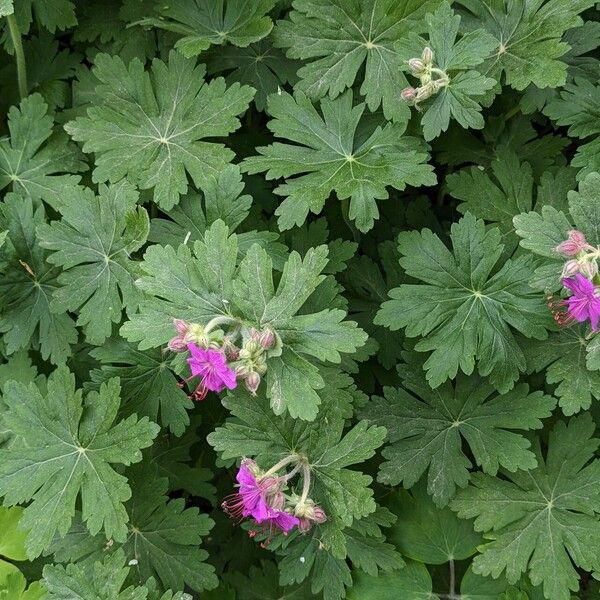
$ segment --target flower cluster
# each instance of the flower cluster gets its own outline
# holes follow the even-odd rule
[[[407,87],[402,90],[401,95],[402,99],[413,104],[417,109],[419,103],[434,95],[449,84],[450,80],[446,72],[433,66],[433,52],[430,47],[425,47],[420,58],[411,58],[407,62],[412,74],[420,79],[420,85],[417,87]]]
[[[226,389],[234,389],[241,379],[249,392],[254,396],[267,369],[267,358],[270,351],[274,351],[278,344],[278,339],[274,331],[269,328],[260,331],[252,327],[246,327],[233,317],[221,316],[213,319],[205,325],[187,322],[180,319],[173,319],[176,334],[168,343],[167,348],[174,352],[189,352],[187,361],[192,375],[184,383],[198,377],[200,380],[190,397],[196,400],[203,400],[209,391],[220,392]]]
[[[600,318],[600,281],[598,275],[598,265],[597,261],[600,256],[600,249],[592,246],[587,242],[584,234],[576,230],[568,231],[568,239],[562,242],[556,247],[556,251],[567,259],[562,272],[562,285],[571,292],[570,296],[557,302],[549,297],[549,305],[554,314],[555,321],[561,325],[566,325],[574,320],[580,322],[589,321],[594,332],[598,331],[598,325]]]
[[[280,532],[286,535],[295,528],[302,532],[308,531],[316,523],[323,523],[326,519],[325,511],[309,497],[311,484],[310,467],[304,458],[294,454],[285,458],[264,472],[258,466],[256,462],[250,459],[243,459],[237,474],[238,491],[226,498],[222,504],[223,510],[232,518],[239,520],[251,518],[254,524],[260,526],[260,530],[250,529],[250,537],[264,532],[268,533],[267,540],[262,545],[267,545],[274,534]],[[290,479],[302,472],[303,484],[301,495],[286,492]],[[284,468],[293,465],[292,469],[284,475],[277,474]]]

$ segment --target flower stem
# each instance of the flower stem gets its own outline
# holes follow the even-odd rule
[[[310,489],[311,480],[310,471],[310,466],[306,463],[302,463],[303,475],[303,486],[302,495],[300,500],[298,504],[303,505],[307,500]]]
[[[293,462],[298,462],[298,457],[296,454],[292,454],[283,459],[271,467],[262,477],[263,478],[270,476],[274,474],[282,468],[287,465]]]
[[[26,65],[21,36],[17,22],[14,14],[6,16],[12,41],[15,49],[15,53],[17,70],[17,75],[19,92],[21,99],[25,98],[28,94],[28,90],[26,70]]]
[[[204,333],[207,334],[213,330],[216,327],[222,324],[226,324],[235,323],[236,319],[230,316],[226,315],[222,315],[214,318],[208,322],[204,329]]]

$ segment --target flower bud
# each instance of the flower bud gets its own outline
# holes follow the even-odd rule
[[[566,262],[563,268],[561,277],[563,278],[567,277],[571,277],[580,271],[580,264],[578,260],[573,259]]]
[[[182,352],[187,350],[187,344],[184,340],[181,335],[177,335],[169,340],[167,345],[168,349],[174,352]]]
[[[584,261],[580,263],[579,268],[579,272],[591,281],[598,272],[598,266],[596,260],[591,261]]]
[[[418,75],[422,73],[426,68],[424,62],[419,58],[412,58],[407,61],[410,69],[414,75]]]
[[[449,84],[450,80],[449,77],[445,76],[432,81],[434,90],[435,93],[444,87],[445,87]]]
[[[407,87],[402,90],[401,94],[401,98],[406,101],[410,101],[414,100],[417,94],[417,92],[415,88],[411,87]]]
[[[174,318],[173,320],[173,324],[177,333],[181,335],[185,335],[188,331],[190,327],[190,325],[185,321],[181,319]]]
[[[429,65],[432,63],[433,59],[433,52],[431,48],[426,46],[423,50],[422,55],[422,60],[425,65]]]
[[[584,234],[576,230],[570,230],[568,233],[568,239],[560,243],[555,249],[559,253],[565,256],[576,256],[579,252],[592,248],[587,242]]]
[[[245,386],[248,391],[254,396],[260,384],[261,380],[261,376],[256,372],[252,371],[245,376],[244,381]]]

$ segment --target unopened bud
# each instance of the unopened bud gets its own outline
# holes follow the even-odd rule
[[[434,88],[435,93],[444,87],[446,87],[449,83],[450,79],[446,76],[444,76],[432,81]]]
[[[174,352],[182,352],[187,350],[187,344],[184,340],[181,335],[177,335],[169,340],[167,345],[168,349]]]
[[[185,321],[181,319],[174,318],[173,320],[173,324],[177,333],[183,335],[187,333],[189,329],[189,324]]]
[[[425,65],[429,65],[432,63],[433,59],[433,52],[431,48],[429,47],[425,47],[422,53],[422,60]]]
[[[417,92],[415,88],[411,87],[406,87],[408,88],[404,88],[401,92],[401,98],[406,101],[410,101],[414,100],[417,94]]]
[[[598,266],[596,260],[586,261],[581,264],[579,268],[580,273],[590,280],[592,280],[598,272]]]
[[[244,379],[244,383],[246,388],[253,396],[256,395],[257,390],[261,382],[261,376],[257,372],[253,371],[246,375]]]
[[[561,278],[571,277],[580,271],[580,265],[577,260],[573,259],[566,262],[563,268]]]
[[[419,58],[412,58],[408,60],[408,64],[413,74],[418,75],[422,73],[425,69],[425,65],[423,61]]]
[[[568,239],[562,242],[556,247],[556,251],[565,256],[574,256],[584,250],[593,249],[587,242],[584,234],[576,230],[570,230],[568,233]]]

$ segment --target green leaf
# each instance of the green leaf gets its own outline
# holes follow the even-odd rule
[[[93,72],[100,82],[96,89],[97,101],[87,111],[87,117],[80,117],[66,124],[65,128],[75,140],[84,142],[83,151],[96,153],[93,181],[115,183],[126,177],[141,189],[154,189],[153,198],[165,211],[171,209],[188,190],[188,175],[197,187],[203,188],[233,159],[233,153],[221,144],[203,141],[207,137],[225,136],[239,127],[237,116],[245,111],[254,93],[251,88],[235,84],[227,88],[223,79],[217,78],[208,83],[204,81],[205,68],[173,51],[169,54],[168,63],[155,58],[150,71],[145,71],[142,63],[136,58],[126,65],[120,57],[101,54],[96,57]]]
[[[375,111],[381,106],[386,119],[408,121],[409,112],[405,104],[399,100],[399,91],[407,85],[403,72],[403,57],[399,56],[395,48],[395,43],[409,32],[423,30],[423,15],[440,5],[440,0],[372,0],[360,1],[332,0],[325,5],[317,0],[295,0],[288,20],[278,22],[275,31],[275,45],[286,48],[288,57],[310,61],[297,71],[301,79],[296,88],[315,100],[328,95],[332,100],[354,85],[364,68],[364,76],[360,90],[370,111]]]
[[[325,308],[330,300],[317,292],[325,277],[322,273],[327,263],[328,248],[324,245],[308,250],[303,259],[296,251],[290,254],[276,289],[273,280],[273,263],[266,250],[254,243],[237,266],[239,254],[238,239],[219,219],[194,244],[193,253],[186,245],[180,245],[176,253],[171,247],[152,246],[148,249],[141,267],[146,274],[138,282],[149,298],[140,304],[140,312],[121,328],[121,332],[130,342],[139,342],[139,350],[165,345],[174,334],[172,319],[179,318],[190,322],[205,323],[217,316],[227,315],[245,326],[251,325],[260,330],[268,326],[276,332],[283,344],[279,356],[270,355],[267,360],[266,388],[274,411],[279,415],[288,410],[292,416],[308,420],[315,418],[321,400],[317,391],[325,387],[316,361],[340,363],[344,354],[351,354],[366,341],[366,334],[351,321],[345,321],[345,311]],[[302,310],[315,310],[306,314],[295,314]],[[305,304],[312,298],[310,309]]]
[[[122,551],[103,556],[103,560],[86,567],[77,563],[65,566],[45,565],[43,572],[43,583],[49,594],[44,600],[147,600],[148,588],[131,586],[123,589],[126,580],[130,569],[124,565],[125,557]]]
[[[506,241],[514,239],[513,216],[533,208],[533,180],[532,169],[528,163],[520,161],[517,153],[507,146],[499,146],[492,162],[490,172],[477,166],[469,167],[449,175],[446,179],[449,194],[463,202],[457,208],[462,214],[469,212],[478,218],[498,225]]]
[[[535,265],[531,257],[522,256],[507,260],[499,270],[496,265],[505,247],[500,242],[501,234],[497,228],[486,230],[484,223],[468,213],[451,227],[452,252],[429,230],[402,232],[399,236],[400,264],[408,275],[424,283],[401,285],[390,292],[391,299],[383,304],[375,319],[376,324],[384,325],[394,330],[404,327],[407,337],[423,336],[414,348],[418,351],[433,351],[424,365],[430,385],[435,388],[461,371],[470,376],[477,364],[479,375],[490,376],[491,383],[501,392],[510,390],[526,366],[523,354],[516,341],[513,328],[528,337],[544,340],[547,336],[546,327],[550,325],[550,316],[543,298],[528,287],[527,282],[533,275]]]
[[[8,408],[3,421],[23,441],[7,449],[0,449],[0,491],[6,507],[31,501],[25,509],[21,525],[28,530],[27,553],[33,559],[49,546],[55,533],[66,535],[72,520],[77,499],[80,495],[83,517],[92,535],[103,529],[108,537],[123,541],[127,534],[127,516],[123,504],[132,495],[126,479],[110,465],[129,464],[141,460],[141,449],[149,446],[160,429],[145,418],[139,420],[134,416],[114,424],[120,401],[118,380],[114,379],[101,386],[99,392],[90,392],[84,404],[81,391],[75,389],[75,378],[62,366],[49,377],[47,395],[43,396],[33,382],[29,386],[16,382],[9,382],[5,387],[4,401]]]
[[[353,576],[354,586],[348,591],[347,600],[395,600],[402,598],[413,600],[439,600],[438,596],[432,593],[432,579],[423,563],[409,561],[404,569],[381,574],[376,577],[359,572]]]
[[[129,533],[123,547],[127,559],[136,561],[136,577],[140,584],[150,577],[156,577],[163,585],[165,589],[183,589],[186,584],[196,591],[214,588],[219,584],[213,567],[205,562],[209,554],[200,548],[201,538],[208,535],[214,523],[206,514],[200,514],[197,507],[185,508],[185,500],[181,498],[167,501],[167,478],[157,478],[156,469],[144,463],[128,472],[133,494],[131,499],[127,504],[127,510],[130,517]]]
[[[550,334],[548,340],[541,342],[531,340],[527,341],[522,345],[527,361],[528,371],[540,372],[545,371],[546,382],[551,385],[557,384],[553,394],[560,399],[558,403],[565,415],[570,416],[582,410],[586,410],[591,407],[593,399],[600,400],[600,371],[592,369],[585,364],[588,358],[588,347],[593,348],[585,337],[587,333],[583,325],[574,325]]]
[[[517,235],[522,238],[521,246],[546,259],[533,276],[531,285],[552,293],[561,287],[561,274],[565,259],[556,250],[557,245],[568,238],[568,230],[577,229],[583,233],[590,244],[600,247],[600,214],[599,193],[600,173],[589,173],[579,184],[579,190],[568,192],[568,217],[565,212],[550,205],[543,205],[540,212],[534,211],[516,215],[513,220]]]
[[[120,323],[123,307],[132,312],[136,309],[141,296],[134,284],[134,279],[138,273],[137,263],[130,259],[130,255],[144,245],[149,229],[149,218],[144,208],[135,206],[139,195],[126,180],[109,187],[101,185],[98,197],[88,188],[75,187],[68,189],[54,205],[61,214],[61,220],[38,226],[37,232],[39,246],[53,251],[47,258],[48,262],[63,267],[63,272],[58,278],[59,288],[54,291],[50,309],[56,312],[79,311],[77,324],[83,326],[88,343],[100,345],[110,336],[112,323]]]
[[[501,595],[507,591],[508,585],[507,581],[503,578],[494,579],[482,577],[473,573],[470,567],[461,580],[460,591],[460,596],[461,600],[529,600],[528,596],[511,596],[507,598]]]
[[[579,577],[574,565],[588,571],[598,570],[600,563],[597,550],[600,539],[600,524],[595,515],[600,512],[600,491],[597,484],[600,473],[600,461],[592,459],[600,441],[592,437],[595,427],[588,413],[570,420],[568,424],[559,421],[550,434],[546,458],[542,456],[539,443],[537,444],[538,468],[528,473],[507,474],[508,480],[496,479],[488,475],[477,474],[472,477],[472,485],[460,491],[451,504],[461,518],[475,518],[475,530],[489,533],[494,540],[480,548],[482,554],[474,558],[473,567],[475,573],[497,577],[505,570],[508,583],[515,584],[523,572],[527,572],[533,585],[543,584],[544,594],[548,600],[569,600],[569,590],[578,591]]]
[[[69,0],[53,0],[50,3],[45,0],[17,0],[15,8],[15,15],[19,28],[22,33],[27,33],[34,19],[49,31],[54,34],[56,30],[62,31],[77,24],[74,3]]]
[[[249,85],[257,90],[254,99],[255,107],[263,113],[266,109],[268,96],[276,92],[288,83],[292,84],[297,81],[296,73],[301,63],[286,57],[280,49],[273,47],[268,37],[243,49],[235,46],[215,47],[202,55],[206,62],[208,74],[213,74],[227,72],[226,81],[230,85],[236,82]]]
[[[0,16],[2,16],[3,17],[14,13],[14,11],[13,0],[1,0],[0,3]]]
[[[5,508],[0,506],[0,531],[2,531],[2,537],[0,540],[0,556],[16,561],[22,561],[27,560],[27,555],[25,547],[25,541],[27,536],[26,532],[18,528],[19,522],[23,514],[23,510],[19,507]]]
[[[561,126],[568,126],[568,132],[570,136],[582,139],[597,136],[585,144],[579,144],[572,162],[573,166],[582,168],[578,174],[578,179],[582,179],[591,173],[600,170],[600,150],[598,138],[600,131],[598,124],[598,101],[600,97],[600,86],[596,86],[585,78],[579,77],[571,83],[567,83],[560,92],[559,96],[549,103],[544,110],[545,114]]]
[[[469,377],[459,374],[455,384],[447,382],[434,391],[424,379],[418,358],[401,367],[404,389],[385,388],[385,398],[375,396],[360,414],[374,423],[386,426],[391,445],[384,449],[383,455],[387,460],[382,464],[378,480],[389,485],[403,484],[407,488],[411,487],[428,471],[428,491],[438,506],[445,506],[455,493],[457,488],[466,486],[470,477],[469,469],[473,466],[463,449],[463,439],[469,447],[477,465],[491,475],[496,475],[501,466],[512,472],[535,468],[537,463],[529,442],[518,430],[538,429],[542,427],[542,419],[550,416],[556,403],[555,399],[540,392],[529,393],[527,384],[519,384],[511,391],[501,395],[495,393],[494,387],[475,375]]]
[[[0,600],[41,600],[46,597],[46,591],[39,582],[34,582],[27,589],[27,582],[24,576],[19,573],[8,574],[4,582],[0,581]]]
[[[10,186],[12,191],[19,192],[35,200],[40,199],[51,201],[56,195],[61,194],[70,186],[77,184],[81,180],[79,176],[67,174],[86,170],[87,166],[81,159],[81,154],[78,148],[70,142],[65,134],[60,132],[53,133],[53,119],[47,113],[48,107],[41,95],[36,93],[23,99],[18,107],[12,106],[8,113],[8,125],[11,137],[0,140],[0,190]]]
[[[121,384],[123,401],[120,412],[127,416],[134,414],[147,417],[153,421],[159,421],[164,427],[169,428],[176,436],[181,436],[190,422],[188,411],[193,407],[193,403],[182,389],[177,386],[177,380],[169,366],[171,357],[159,350],[139,351],[133,345],[119,338],[109,340],[101,347],[92,350],[91,355],[102,363],[101,368],[92,370],[89,376],[96,387],[114,377],[119,377]]]
[[[159,19],[150,18],[142,20],[142,24],[155,26],[175,33],[181,36],[175,45],[186,57],[196,56],[213,45],[223,45],[229,43],[235,46],[244,47],[263,38],[269,34],[273,25],[268,13],[276,5],[276,0],[256,0],[252,3],[245,0],[178,0],[173,0],[167,4],[159,3]]]
[[[324,507],[326,514],[334,515],[344,525],[350,526],[354,519],[359,519],[372,513],[376,508],[369,487],[371,477],[345,467],[367,460],[383,442],[386,430],[382,427],[368,427],[367,422],[360,422],[343,437],[344,415],[350,399],[340,380],[338,383],[331,373],[328,378],[328,393],[314,422],[310,424],[296,420],[289,416],[275,417],[269,407],[267,399],[260,393],[250,404],[245,394],[238,392],[229,396],[223,403],[237,419],[228,421],[224,427],[219,427],[207,437],[207,441],[226,459],[247,456],[255,456],[260,465],[269,466],[286,454],[297,453],[307,456],[311,467],[314,488],[311,497]]]
[[[351,90],[334,100],[325,98],[320,102],[320,113],[303,92],[297,91],[294,96],[284,93],[269,96],[268,111],[273,118],[267,125],[277,138],[287,139],[294,144],[277,142],[257,149],[261,156],[247,157],[242,166],[243,170],[251,173],[266,172],[267,179],[286,178],[286,182],[275,189],[275,193],[286,197],[276,211],[279,227],[283,230],[304,223],[310,211],[319,215],[332,192],[341,200],[349,199],[349,217],[362,232],[370,230],[379,216],[376,200],[389,198],[388,186],[402,191],[408,185],[431,185],[436,181],[431,167],[425,163],[427,158],[426,147],[417,139],[403,135],[406,126],[392,123],[381,125],[362,119],[366,104],[353,105],[353,98]]]
[[[418,484],[411,494],[404,490],[394,492],[387,505],[398,518],[386,536],[390,542],[394,544],[403,555],[413,560],[428,564],[444,564],[451,560],[464,560],[476,553],[477,546],[481,541],[481,535],[474,532],[472,523],[458,519],[449,508],[437,508],[428,494],[425,485]]]
[[[396,45],[399,57],[403,59],[403,66],[406,70],[406,61],[414,57],[420,57],[425,46],[433,50],[434,66],[444,72],[449,78],[449,83],[434,94],[432,101],[427,101],[421,121],[425,140],[432,140],[448,129],[451,116],[464,128],[482,129],[484,125],[480,103],[482,99],[497,83],[495,79],[483,75],[473,68],[482,63],[498,45],[494,37],[482,30],[473,31],[457,40],[461,19],[460,15],[455,14],[448,3],[444,1],[433,14],[426,14],[425,19],[427,26],[428,42],[414,33],[398,41]]]
[[[522,90],[532,83],[540,88],[564,86],[568,66],[560,59],[569,51],[569,45],[561,40],[565,31],[581,25],[583,21],[578,15],[585,10],[594,5],[594,0],[576,0],[566,3],[561,0],[549,0],[543,3],[539,2],[529,3],[525,0],[516,0],[509,2],[505,0],[483,3],[478,0],[457,0],[467,11],[464,19],[470,29],[482,27],[497,39],[497,49],[482,66],[482,72],[499,81],[504,73],[506,84],[518,90]]]
[[[59,287],[57,281],[59,271],[47,262],[48,253],[41,249],[36,240],[36,226],[45,222],[44,211],[42,205],[34,209],[32,200],[11,192],[6,197],[0,208],[7,222],[12,249],[7,250],[8,267],[0,280],[0,288],[3,301],[2,313],[0,315],[0,332],[4,333],[3,338],[8,355],[31,346],[39,349],[43,358],[57,364],[64,362],[70,354],[70,344],[77,342],[77,333],[74,322],[67,313],[51,313],[50,306],[52,293]]]

